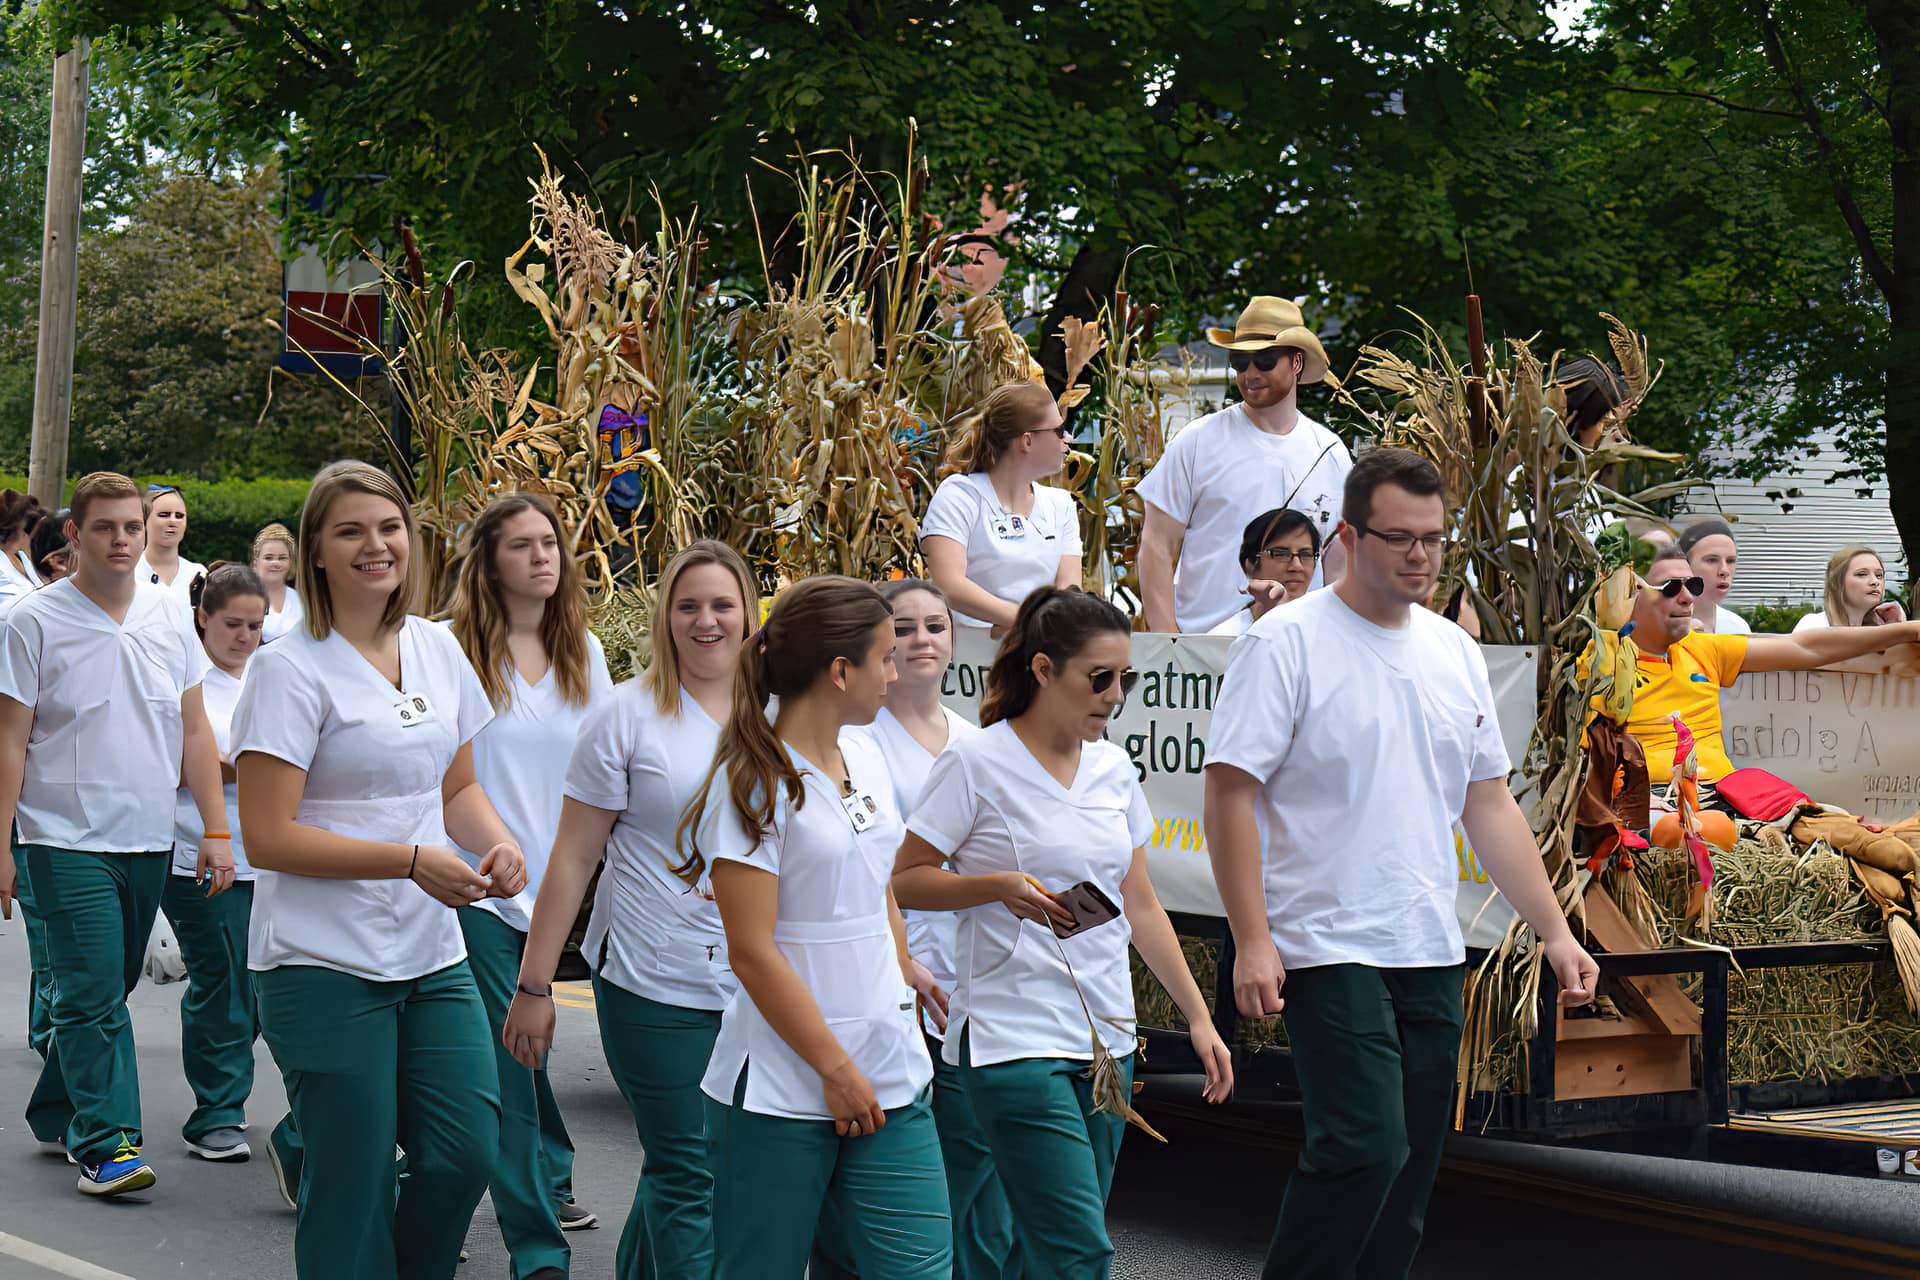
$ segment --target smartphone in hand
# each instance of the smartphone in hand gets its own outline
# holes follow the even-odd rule
[[[1104,891],[1091,881],[1084,881],[1053,895],[1073,916],[1075,922],[1069,927],[1054,925],[1053,929],[1057,937],[1068,938],[1119,917],[1121,910]]]

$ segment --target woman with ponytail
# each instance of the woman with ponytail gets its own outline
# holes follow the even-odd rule
[[[899,824],[885,760],[844,728],[872,723],[895,676],[892,611],[874,586],[830,574],[789,587],[742,654],[730,712],[704,786],[681,821],[683,879],[694,885],[710,874],[740,989],[728,1005],[704,1080],[715,1176],[716,1280],[785,1280],[803,1273],[817,1235],[824,1253],[850,1260],[864,1280],[948,1277],[953,1261],[946,1183],[930,1101],[931,1065],[914,1017],[915,1001],[904,924],[887,885]],[[780,701],[772,724],[765,717],[770,696]]]
[[[1105,1229],[1105,1206],[1126,1122],[1136,1046],[1128,948],[1131,943],[1188,1020],[1193,1047],[1207,1073],[1206,1100],[1223,1103],[1233,1088],[1231,1061],[1148,875],[1144,852],[1153,821],[1131,761],[1102,734],[1134,683],[1128,618],[1103,600],[1076,590],[1041,588],[1025,598],[988,674],[979,734],[955,742],[935,760],[907,827],[892,882],[901,903],[911,909],[960,912],[956,979],[944,1049],[972,1104],[1012,1212],[1016,1263],[1029,1275],[1090,1280],[1108,1275],[1113,1250]],[[1108,1070],[1117,1075],[1117,1091],[1096,1089],[1095,1078]]]
[[[259,1030],[248,963],[248,939],[256,876],[245,855],[238,815],[238,790],[231,755],[231,726],[247,662],[259,647],[266,608],[266,589],[248,566],[217,562],[210,570],[197,574],[188,588],[194,622],[211,665],[200,686],[219,755],[234,868],[233,885],[215,896],[196,870],[204,825],[189,789],[181,786],[176,806],[172,866],[160,905],[174,932],[187,970],[188,987],[180,1006],[183,1068],[196,1103],[182,1131],[190,1153],[211,1161],[245,1161],[252,1154],[245,1138],[245,1106],[254,1078],[254,1046]]]
[[[1042,382],[1003,383],[989,394],[975,422],[957,438],[945,461],[954,472],[940,483],[921,523],[921,544],[931,578],[952,603],[957,624],[980,627],[1004,627],[1013,621],[1019,602],[1038,586],[1079,584],[1083,554],[1076,503],[1071,493],[1038,482],[1061,472],[1069,452],[1069,433],[1053,397]]]
[[[723,543],[699,540],[672,557],[657,583],[653,657],[642,677],[622,684],[599,702],[580,729],[566,771],[558,826],[533,913],[502,1043],[523,1066],[539,1067],[553,1042],[556,1020],[550,985],[596,866],[604,863],[582,950],[594,973],[595,1002],[607,1063],[635,1119],[644,1165],[616,1254],[618,1280],[710,1276],[713,1267],[712,1178],[707,1158],[706,1115],[700,1085],[733,983],[721,918],[705,877],[680,878],[676,830],[680,815],[702,786],[733,702],[740,651],[759,604],[753,578],[739,554]]]

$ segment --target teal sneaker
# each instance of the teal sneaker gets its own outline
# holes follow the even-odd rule
[[[78,1161],[80,1172],[78,1188],[82,1194],[97,1196],[111,1196],[147,1189],[156,1183],[155,1173],[143,1160],[140,1148],[123,1141],[112,1156],[96,1161],[82,1159]]]

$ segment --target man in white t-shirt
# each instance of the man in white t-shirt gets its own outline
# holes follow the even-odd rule
[[[1347,571],[1335,585],[1265,614],[1234,645],[1212,723],[1205,774],[1205,829],[1214,871],[1236,944],[1234,1001],[1244,1017],[1283,1015],[1304,1105],[1305,1146],[1284,1197],[1266,1276],[1404,1276],[1411,1267],[1446,1133],[1462,1024],[1463,942],[1456,915],[1456,821],[1504,896],[1542,939],[1566,1006],[1590,1002],[1598,974],[1558,907],[1527,820],[1515,802],[1484,659],[1462,629],[1420,606],[1433,592],[1447,538],[1441,477],[1429,462],[1403,449],[1364,453],[1346,478],[1340,539],[1347,553]]]
[[[1229,351],[1241,401],[1188,424],[1169,441],[1165,454],[1138,486],[1146,508],[1138,555],[1144,609],[1150,631],[1205,633],[1246,604],[1245,579],[1236,556],[1245,524],[1263,511],[1282,506],[1309,514],[1322,541],[1328,540],[1339,517],[1341,483],[1353,463],[1339,437],[1297,410],[1297,387],[1325,379],[1329,362],[1318,338],[1304,326],[1300,307],[1283,298],[1254,297],[1232,331],[1208,328],[1208,341]],[[1312,587],[1339,579],[1344,553],[1331,542]]]

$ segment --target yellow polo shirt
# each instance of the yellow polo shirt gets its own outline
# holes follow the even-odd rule
[[[1694,736],[1701,779],[1714,782],[1734,770],[1723,743],[1720,693],[1740,675],[1748,646],[1748,636],[1695,631],[1670,646],[1665,657],[1639,654],[1634,699],[1626,729],[1644,748],[1651,781],[1660,785],[1672,779],[1676,738],[1670,716],[1677,711]]]

